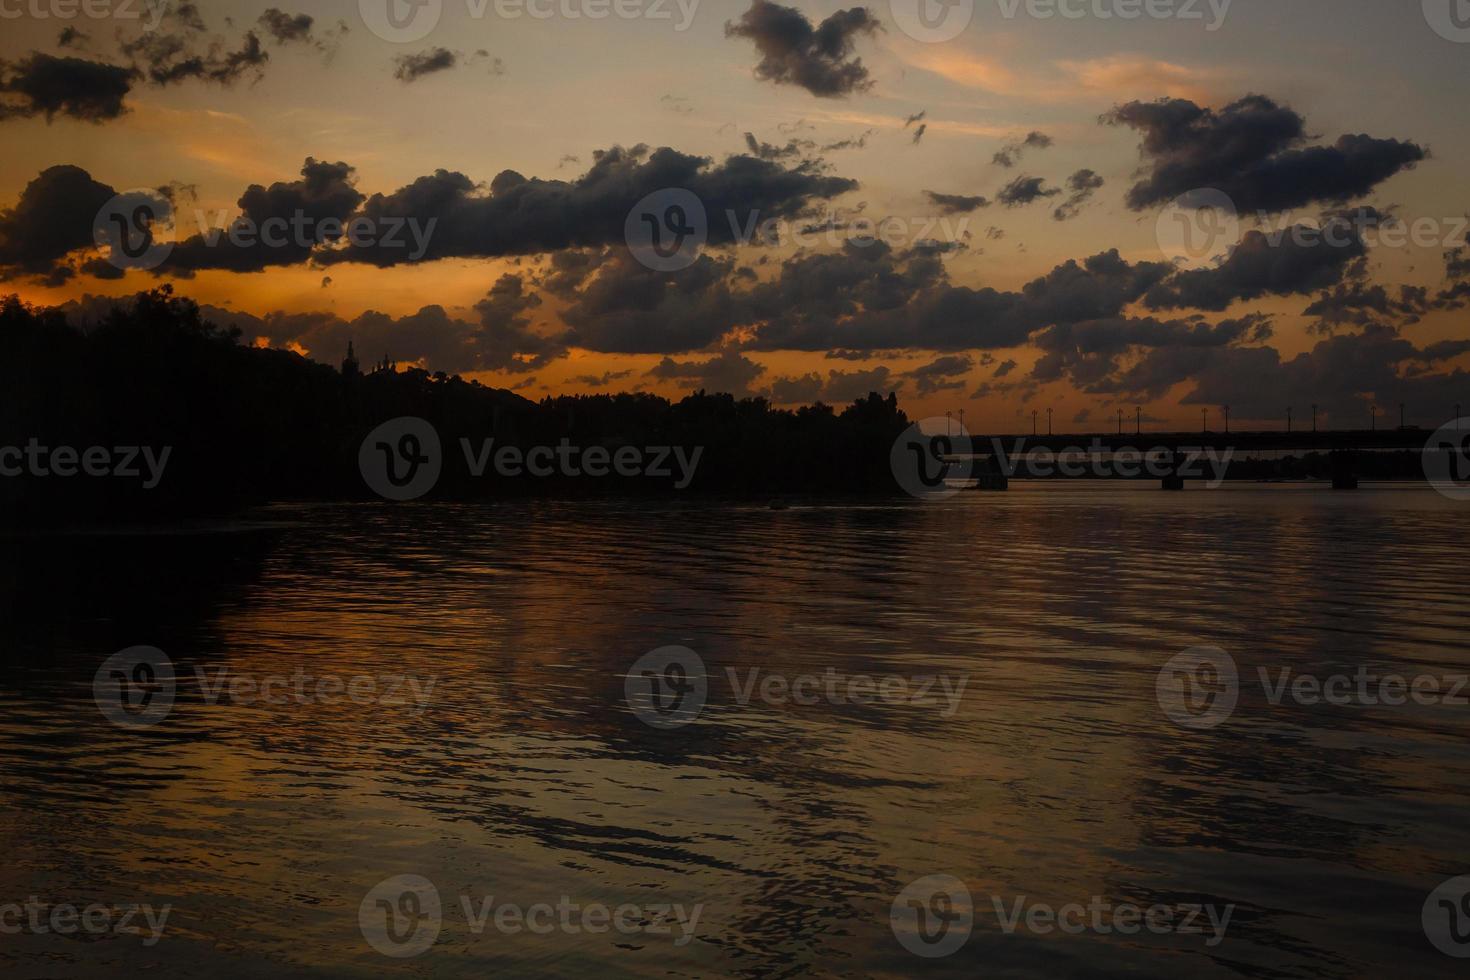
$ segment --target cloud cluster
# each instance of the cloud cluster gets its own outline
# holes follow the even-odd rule
[[[729,243],[754,213],[762,220],[799,216],[814,199],[829,199],[857,188],[854,181],[820,174],[815,166],[784,167],[775,162],[745,155],[733,156],[720,163],[667,148],[653,149],[640,145],[598,151],[588,172],[574,181],[528,178],[514,171],[504,171],[491,181],[487,192],[462,173],[440,170],[388,195],[373,194],[359,212],[379,228],[413,219],[423,225],[435,222],[427,252],[416,260],[524,255],[623,242],[627,215],[644,197],[669,188],[684,188],[699,196],[710,216],[709,239],[712,244]],[[411,260],[407,250],[370,242],[323,252],[316,257],[323,263],[358,262],[388,267]],[[735,227],[726,219],[729,212],[736,216]]]
[[[1008,169],[1014,167],[1027,150],[1048,148],[1052,146],[1054,141],[1051,137],[1039,131],[1032,131],[1024,137],[1007,143],[993,157],[992,164]]]
[[[854,54],[856,40],[861,36],[875,34],[880,28],[879,22],[866,8],[858,7],[838,11],[815,26],[801,11],[765,0],[753,0],[752,5],[739,20],[725,24],[726,36],[752,40],[761,58],[755,69],[756,78],[778,84],[796,85],[819,97],[836,98],[866,91],[874,85],[868,69]]]
[[[1229,195],[1238,210],[1276,213],[1315,203],[1341,204],[1363,197],[1385,180],[1425,159],[1428,152],[1413,142],[1344,134],[1332,146],[1306,146],[1308,139],[1304,117],[1264,96],[1251,94],[1216,111],[1183,99],[1162,99],[1151,103],[1133,102],[1117,107],[1102,118],[1107,123],[1131,127],[1143,135],[1141,150],[1147,173],[1126,193],[1129,207],[1140,211],[1209,187]]]

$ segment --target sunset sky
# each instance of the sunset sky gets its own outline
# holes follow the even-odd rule
[[[894,390],[913,418],[964,410],[972,430],[1029,428],[1032,411],[1054,409],[1059,429],[1109,429],[1139,404],[1156,424],[1199,425],[1200,408],[1231,404],[1235,419],[1272,427],[1320,402],[1339,425],[1366,425],[1370,403],[1434,428],[1470,395],[1470,250],[1461,253],[1470,201],[1470,138],[1460,101],[1470,79],[1470,41],[1435,19],[1436,0],[1243,0],[1190,3],[1201,19],[1098,17],[1129,2],[1076,3],[1080,17],[1032,16],[1026,3],[980,0],[959,36],[927,43],[904,32],[905,0],[868,3],[664,0],[653,17],[570,17],[597,2],[556,0],[552,17],[473,15],[478,3],[444,0],[438,24],[421,39],[396,44],[371,30],[373,3],[174,3],[155,31],[127,17],[58,19],[46,0],[9,0],[0,37],[0,290],[86,318],[112,298],[168,282],[255,342],[287,347],[335,364],[352,338],[361,357],[456,372],[527,395],[643,390],[675,397],[697,387],[765,395],[783,406]],[[206,225],[302,207],[312,214],[437,219],[422,260],[368,248],[235,249],[185,241]],[[1244,234],[1353,210],[1351,233],[1337,245],[1247,237],[1231,257],[1178,270],[1159,218],[1178,195],[1213,188],[1237,205]],[[711,243],[690,268],[661,273],[633,262],[621,232],[628,212],[647,194],[683,186],[710,206]],[[94,215],[116,192],[167,187],[180,243],[158,270],[117,273],[92,242]],[[833,230],[797,241],[729,243],[725,207]],[[843,245],[857,217],[891,220],[910,240]],[[1420,228],[1405,246],[1382,221]]]

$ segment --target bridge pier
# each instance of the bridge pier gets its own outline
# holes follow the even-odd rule
[[[987,491],[1006,491],[1009,487],[1009,478],[998,457],[990,456],[979,460],[974,475],[976,479],[976,489]]]
[[[1170,472],[1163,477],[1161,483],[1162,489],[1168,491],[1182,491],[1185,487],[1185,479],[1179,472],[1183,464],[1183,455],[1177,451],[1172,454],[1172,463]]]
[[[1357,490],[1359,486],[1357,459],[1357,454],[1349,450],[1334,450],[1329,453],[1329,463],[1332,481],[1333,490]]]

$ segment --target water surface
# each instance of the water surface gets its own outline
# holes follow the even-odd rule
[[[1169,494],[1141,486],[1017,484],[1010,493],[965,495],[941,504],[830,501],[782,509],[701,503],[280,506],[228,525],[11,540],[0,584],[9,598],[0,704],[0,900],[171,904],[164,939],[0,936],[0,970],[13,977],[116,976],[157,965],[170,975],[379,977],[1044,976],[1336,977],[1464,974],[1424,939],[1420,909],[1432,888],[1470,869],[1464,802],[1470,787],[1470,707],[1272,706],[1254,681],[1256,668],[1450,674],[1468,671],[1463,507],[1430,492],[1234,487]],[[459,897],[517,902],[681,903],[702,908],[692,942],[646,936],[473,933]],[[1211,903],[1236,906],[1226,937],[1003,932],[993,906],[1026,902]],[[932,706],[739,703],[726,678],[754,669],[794,673],[967,677],[953,717]],[[208,703],[202,676],[407,675],[435,681],[424,711],[405,705]],[[167,651],[180,675],[179,698],[165,724],[137,733],[109,725],[93,703],[92,675],[109,654],[141,643]],[[1236,715],[1215,731],[1188,732],[1162,715],[1154,687],[1161,664],[1197,644],[1219,645],[1239,662],[1244,682]],[[708,705],[696,723],[672,732],[643,725],[623,699],[624,673],[645,652],[673,643],[697,650],[712,674]],[[938,872],[961,878],[975,897],[976,931],[958,954],[930,961],[904,951],[890,930],[889,904],[912,881]],[[363,940],[358,905],[380,880],[408,873],[433,880],[447,906],[437,945],[418,959],[384,959]]]

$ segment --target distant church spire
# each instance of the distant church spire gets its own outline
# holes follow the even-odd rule
[[[360,365],[355,353],[353,342],[349,339],[349,345],[347,354],[342,365],[342,373],[344,377],[354,378],[360,375]]]

